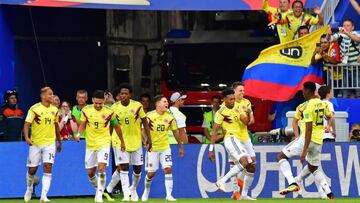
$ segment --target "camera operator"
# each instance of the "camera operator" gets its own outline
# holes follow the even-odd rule
[[[352,126],[351,130],[349,134],[349,138],[351,142],[359,142],[360,140],[360,123],[354,123]]]

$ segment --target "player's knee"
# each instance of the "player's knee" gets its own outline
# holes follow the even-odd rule
[[[95,176],[96,174],[96,169],[88,169],[88,177],[90,177],[90,178]]]
[[[142,171],[142,166],[140,165],[135,165],[137,166],[133,166],[133,169],[136,174],[140,174]]]
[[[29,167],[28,172],[30,175],[35,175],[37,170],[37,167]]]
[[[279,152],[281,153],[278,153],[276,158],[278,162],[283,159],[287,159],[287,158],[283,152]]]
[[[313,166],[309,164],[308,165],[309,170],[312,174],[313,173],[318,169],[318,166]]]
[[[120,170],[123,171],[129,171],[129,164],[120,164]]]
[[[51,173],[52,168],[52,164],[48,163],[44,163],[44,172],[47,173]]]
[[[255,170],[256,168],[254,163],[249,163],[248,165],[247,163],[246,170],[247,172],[251,173],[255,173]]]
[[[147,174],[147,178],[150,179],[151,179],[155,176],[156,172],[148,172]]]
[[[168,167],[164,168],[164,173],[167,174],[171,174],[172,172],[172,171],[171,167]]]

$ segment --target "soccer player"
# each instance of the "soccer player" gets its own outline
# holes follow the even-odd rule
[[[323,141],[326,142],[335,142],[336,136],[335,120],[334,115],[334,107],[332,103],[330,101],[332,97],[331,88],[328,86],[321,86],[318,91],[320,98],[323,102],[325,102],[329,109],[332,118],[331,120],[327,120],[324,116],[324,126],[326,126],[325,131],[323,138]]]
[[[248,114],[249,118],[250,118],[249,122],[245,125],[241,120],[240,122],[241,130],[240,137],[240,141],[243,146],[246,150],[248,154],[251,158],[251,161],[249,158],[249,162],[253,162],[255,169],[256,161],[256,156],[253,145],[249,136],[249,131],[248,133],[247,125],[249,125],[255,123],[254,115],[251,107],[251,103],[248,99],[244,98],[245,90],[244,84],[240,82],[234,82],[232,86],[234,93],[236,104],[241,110]],[[240,176],[235,176],[231,178],[233,183],[234,191],[232,197],[235,199],[239,199],[240,195],[239,190],[244,187],[243,186],[245,171],[243,171],[238,175]],[[234,164],[235,163],[230,162],[230,166],[231,168]]]
[[[147,172],[144,183],[145,187],[144,192],[142,196],[142,201],[147,201],[149,196],[150,191],[150,187],[157,170],[159,167],[159,163],[161,164],[164,171],[165,177],[166,199],[168,201],[177,201],[172,195],[173,186],[172,167],[172,159],[171,150],[169,142],[168,131],[170,129],[172,130],[177,141],[179,146],[179,151],[180,157],[184,157],[184,148],[180,138],[179,131],[178,131],[174,117],[168,112],[168,107],[169,105],[167,99],[163,95],[159,95],[154,98],[155,106],[155,110],[148,113],[147,117],[150,128],[150,134],[152,142],[152,149],[148,149],[146,153],[146,166],[145,168]]]
[[[216,182],[217,187],[222,191],[225,192],[225,182],[232,177],[243,171],[246,173],[244,180],[244,184],[241,199],[248,200],[255,200],[247,195],[249,187],[252,183],[254,178],[255,166],[255,162],[249,163],[250,155],[249,157],[247,150],[243,146],[241,142],[241,135],[244,130],[241,123],[245,126],[249,121],[249,115],[250,111],[247,108],[247,112],[239,108],[235,104],[235,100],[234,91],[231,89],[225,89],[223,92],[224,105],[216,112],[215,117],[211,143],[209,151],[209,156],[210,160],[214,160],[214,145],[217,139],[217,133],[221,126],[224,131],[225,131],[224,144],[232,162],[235,164],[225,176],[220,179]]]
[[[307,170],[314,174],[315,178],[315,182],[321,195],[323,189],[328,198],[333,199],[334,195],[332,194],[328,184],[326,182],[325,177],[321,170],[316,168],[320,165],[321,158],[321,154],[322,136],[324,128],[323,121],[323,115],[331,118],[331,114],[329,113],[327,105],[319,100],[315,94],[316,87],[315,83],[311,82],[306,82],[304,85],[303,92],[306,102],[302,103],[297,107],[295,117],[293,123],[294,130],[296,137],[298,133],[297,121],[302,119],[301,124],[302,132],[300,137],[298,137],[290,143],[276,156],[280,166],[280,169],[289,183],[288,187],[280,191],[280,195],[285,195],[291,192],[295,192],[300,190],[299,182],[302,178],[306,176]],[[304,132],[308,133],[309,128],[309,124],[306,123],[309,118],[309,112],[307,115],[306,113],[313,110],[313,105],[317,106],[315,110],[318,112],[318,120],[316,120],[315,128],[317,131],[316,133],[322,132],[322,135],[316,134],[311,138],[312,142],[311,147],[311,153],[307,156],[308,164],[304,167],[299,176],[295,180],[291,171],[291,167],[287,159],[297,156],[302,155],[305,148],[305,141],[306,135]],[[319,119],[321,116],[321,122]],[[316,147],[316,151],[314,150]]]
[[[24,126],[24,135],[26,143],[29,145],[29,154],[27,162],[28,171],[26,180],[27,188],[24,198],[25,202],[31,201],[31,196],[33,191],[34,177],[38,167],[41,163],[41,160],[44,163],[43,170],[44,171],[42,179],[42,190],[40,202],[47,202],[51,201],[47,197],[51,182],[52,176],[52,166],[54,162],[55,154],[56,149],[59,153],[62,148],[61,140],[58,122],[58,108],[57,108],[51,104],[53,99],[53,90],[49,87],[43,87],[40,91],[41,102],[34,105],[29,109]],[[31,137],[29,137],[29,129],[31,125]],[[57,148],[55,145],[55,138],[58,142]]]
[[[85,164],[88,174],[89,180],[96,189],[95,202],[103,202],[102,198],[106,182],[106,175],[105,171],[109,161],[110,144],[111,140],[110,131],[110,125],[113,126],[120,140],[120,148],[123,152],[125,149],[125,144],[122,135],[121,129],[114,112],[110,107],[104,106],[105,99],[103,90],[96,90],[93,94],[92,101],[94,105],[88,105],[82,109],[81,124],[80,122],[79,130],[75,138],[78,142],[80,140],[81,134],[86,127],[86,149]],[[96,169],[98,169],[98,173],[99,179],[96,175]]]
[[[129,201],[131,196],[131,201],[138,201],[138,197],[136,189],[141,177],[143,161],[141,127],[141,123],[143,124],[147,137],[147,144],[151,147],[151,140],[149,137],[149,127],[143,107],[141,103],[131,99],[132,87],[126,83],[122,83],[114,93],[115,97],[119,100],[111,107],[115,113],[119,122],[122,127],[122,133],[126,148],[126,151],[121,151],[119,143],[120,143],[119,138],[115,135],[112,136],[112,140],[115,162],[117,169],[113,174],[110,182],[105,191],[104,195],[108,200],[112,199],[110,194],[112,193],[113,189],[121,179],[122,189],[124,196],[123,201]],[[129,187],[129,164],[133,165],[132,183],[131,187]]]

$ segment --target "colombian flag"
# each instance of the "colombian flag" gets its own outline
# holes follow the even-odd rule
[[[287,101],[293,97],[299,89],[300,91],[304,82],[311,81],[323,84],[323,64],[319,63],[315,65],[311,65],[311,59],[317,44],[318,43],[322,34],[325,34],[330,26],[326,26],[301,38],[282,44],[272,46],[262,51],[256,60],[247,67],[244,73],[243,78],[246,88],[245,94],[248,96],[265,99],[276,101]]]

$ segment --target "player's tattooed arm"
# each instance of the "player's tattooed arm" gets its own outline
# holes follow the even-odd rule
[[[31,123],[25,122],[24,125],[23,130],[24,138],[26,142],[28,145],[32,145],[32,141],[29,137],[29,130]]]
[[[56,137],[58,143],[57,148],[57,152],[61,152],[62,148],[62,140],[61,138],[59,124],[57,123],[53,124],[55,125]]]
[[[304,146],[303,151],[300,158],[301,163],[304,163],[306,155],[307,155],[308,148],[311,140],[312,128],[312,122],[306,122],[305,138],[305,142]]]
[[[294,118],[292,124],[293,129],[295,137],[296,138],[300,137],[299,136],[299,130],[298,121],[300,121],[296,118]]]
[[[176,140],[179,146],[179,151],[180,157],[184,157],[184,145],[182,144],[182,140],[180,136],[179,131],[178,129],[174,130],[173,129],[173,133]]]
[[[80,141],[80,137],[84,130],[86,125],[86,121],[81,121],[78,129],[78,132],[74,139],[78,142]]]
[[[146,117],[145,118],[141,118],[142,123],[143,125],[146,139],[144,140],[146,140],[145,145],[147,149],[147,151],[151,151],[152,147],[152,143],[150,133],[150,129],[149,124]]]
[[[217,134],[221,126],[220,124],[214,123],[213,128],[212,136],[211,138],[211,142],[209,150],[209,158],[210,160],[214,160],[215,159],[213,149],[214,149],[214,145],[216,142],[217,138]]]
[[[121,144],[121,150],[124,151],[125,151],[125,143],[123,138],[122,131],[120,125],[121,124],[116,124],[114,127],[117,134],[120,140]]]

